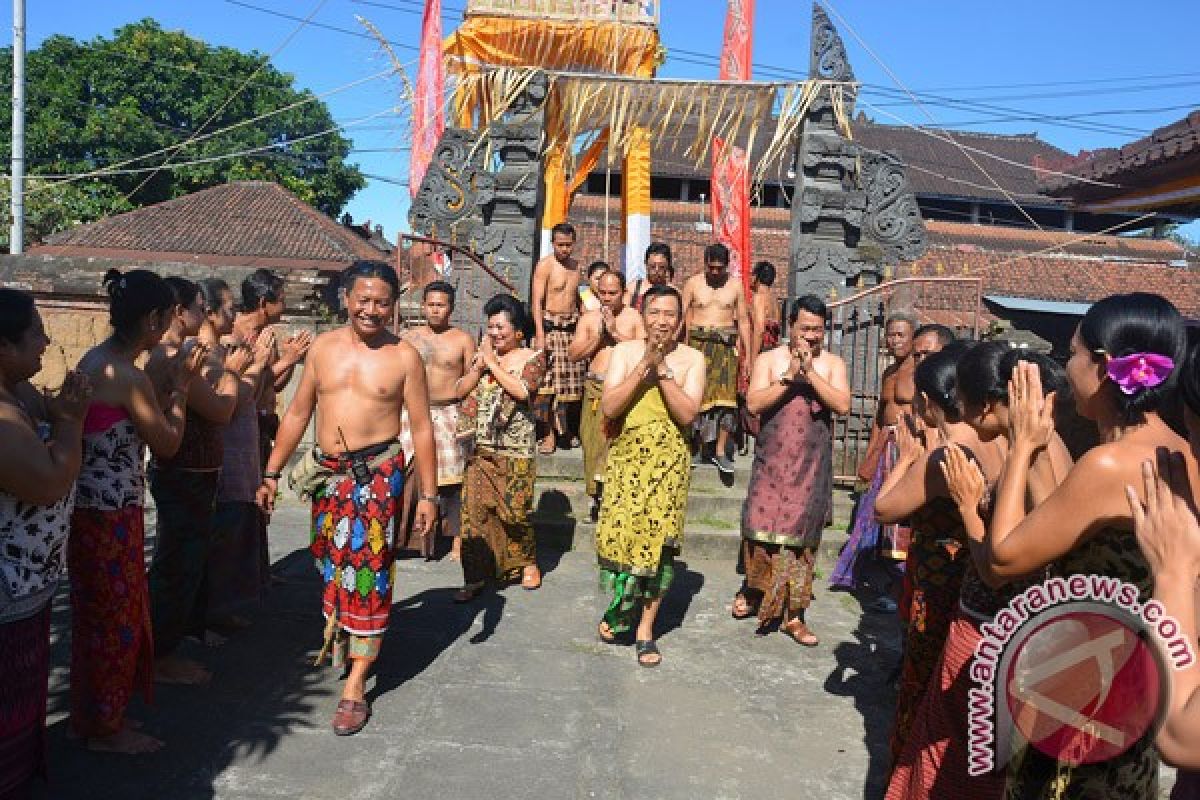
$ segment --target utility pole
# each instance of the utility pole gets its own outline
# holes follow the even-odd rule
[[[11,170],[11,211],[12,223],[10,235],[10,253],[19,254],[23,252],[24,199],[25,147],[25,55],[26,49],[25,0],[13,0],[13,68]]]

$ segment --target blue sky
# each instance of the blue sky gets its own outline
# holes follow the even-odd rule
[[[832,6],[859,80],[866,84],[858,108],[878,121],[946,124],[993,132],[1032,132],[1068,151],[1121,145],[1200,108],[1200,62],[1196,58],[1196,31],[1200,29],[1200,3],[1177,0],[1141,17],[1129,3],[1112,0],[1009,0],[992,6],[946,0],[836,0]],[[320,0],[58,0],[28,3],[28,33],[31,48],[53,33],[88,39],[147,16],[213,44],[273,53],[299,24],[278,14],[304,18]],[[371,40],[333,30],[362,31],[354,16],[368,17],[395,43],[402,59],[415,61],[422,0],[326,0],[313,20],[273,58],[277,67],[296,76],[297,85],[321,93],[383,70],[388,66]],[[407,118],[385,113],[346,131],[356,150],[351,157],[374,179],[346,208],[357,219],[382,223],[389,238],[407,227],[407,188],[383,179],[406,180],[406,153],[393,150],[407,139]],[[662,76],[714,78],[717,67],[702,55],[715,56],[720,50],[725,3],[721,0],[663,0],[661,35],[669,53]],[[759,78],[807,71],[811,3],[788,0],[757,0],[754,48]],[[387,111],[399,101],[396,79],[377,79],[327,98],[335,120],[345,123]],[[895,98],[899,88],[889,71],[907,88],[936,95],[941,105]],[[460,19],[465,0],[443,0],[446,34]],[[4,43],[11,42],[11,29],[3,27]],[[1200,237],[1200,222],[1187,231]],[[990,104],[991,110],[962,103]]]

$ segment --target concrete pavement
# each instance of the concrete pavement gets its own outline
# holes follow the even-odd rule
[[[823,640],[819,648],[803,649],[780,634],[755,637],[753,622],[731,620],[728,606],[740,580],[731,561],[687,558],[661,616],[663,666],[654,670],[637,667],[632,648],[599,644],[593,632],[606,600],[597,587],[594,556],[585,552],[541,553],[546,583],[538,593],[510,587],[468,606],[453,605],[450,594],[462,579],[457,563],[410,560],[399,563],[393,623],[370,692],[375,714],[365,732],[347,739],[333,736],[328,726],[340,687],[335,670],[308,666],[322,636],[316,577],[304,549],[306,508],[289,502],[278,511],[271,530],[272,556],[290,583],[276,587],[253,617],[255,625],[218,649],[185,644],[186,654],[209,664],[216,678],[208,688],[158,687],[153,707],[136,700],[130,712],[168,746],[154,756],[125,757],[91,754],[66,737],[68,630],[65,597],[56,605],[50,727],[51,798],[362,798],[645,798],[874,797],[881,781],[892,698],[884,679],[898,656],[893,618],[861,613],[854,597],[820,591],[809,620]]]

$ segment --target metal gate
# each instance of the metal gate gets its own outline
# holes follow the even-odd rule
[[[828,349],[845,360],[851,389],[851,411],[844,417],[834,417],[834,470],[836,482],[854,483],[859,464],[866,450],[879,398],[882,375],[890,361],[884,346],[884,328],[888,314],[900,310],[912,310],[922,324],[932,322],[948,325],[962,338],[979,338],[982,279],[967,277],[930,277],[892,280],[845,298],[829,302]]]

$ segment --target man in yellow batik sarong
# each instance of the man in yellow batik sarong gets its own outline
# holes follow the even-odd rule
[[[596,547],[603,585],[614,594],[597,631],[604,642],[613,643],[637,624],[634,638],[638,663],[646,667],[658,666],[662,658],[654,640],[654,621],[673,576],[673,560],[681,548],[690,474],[687,430],[696,418],[704,392],[705,366],[702,353],[677,341],[683,301],[674,287],[652,287],[645,295],[642,315],[648,337],[614,345],[601,400],[602,412],[618,432],[611,442],[605,468],[604,492],[596,536]]]

